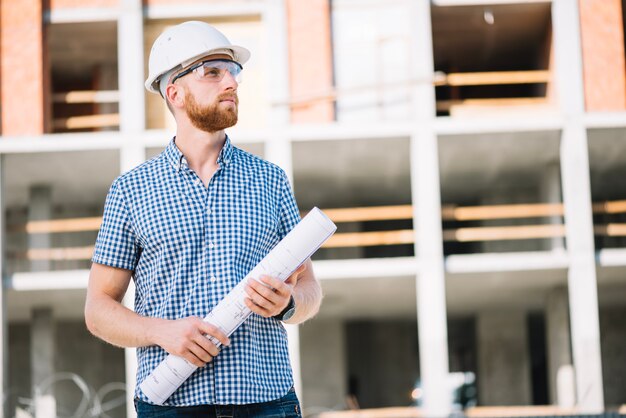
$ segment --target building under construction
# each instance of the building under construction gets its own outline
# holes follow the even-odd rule
[[[597,413],[616,410],[626,403],[626,91],[623,0],[0,0],[0,124],[1,286],[2,382],[5,417],[34,417],[39,408],[55,408],[58,416],[133,416],[135,353],[105,344],[86,332],[83,310],[91,256],[109,186],[116,177],[161,152],[174,134],[174,123],[162,99],[144,90],[149,48],[162,29],[186,20],[206,20],[253,53],[239,86],[240,122],[227,132],[235,145],[280,165],[289,174],[302,214],[318,205],[338,224],[338,232],[314,257],[314,268],[326,295],[318,318],[289,329],[292,360],[305,417],[342,409],[419,405],[427,416],[443,416],[460,407],[529,407],[527,413]],[[474,392],[465,403],[452,399],[448,387],[461,375]]]

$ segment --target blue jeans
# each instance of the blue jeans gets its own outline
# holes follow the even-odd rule
[[[160,406],[147,403],[136,399],[135,406],[138,418],[192,417],[215,418],[253,418],[257,417],[270,418],[301,418],[301,414],[299,402],[293,387],[285,396],[276,400],[268,402],[242,405],[202,405],[185,407],[165,406]]]

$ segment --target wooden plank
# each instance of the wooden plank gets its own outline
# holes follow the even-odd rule
[[[333,411],[320,413],[318,418],[420,418],[425,416],[421,409],[414,407],[391,407],[387,408],[366,409],[345,411]]]
[[[353,247],[387,245],[410,244],[414,243],[414,234],[413,230],[397,230],[393,231],[381,231],[367,232],[345,233],[336,233],[322,246],[325,248]]]
[[[118,113],[113,114],[104,114],[80,116],[75,116],[67,118],[54,119],[53,125],[55,129],[74,129],[95,128],[104,127],[119,126],[119,122],[120,118]]]
[[[528,417],[551,416],[576,415],[580,413],[580,411],[574,408],[566,408],[550,405],[539,405],[535,406],[489,406],[471,407],[464,410],[464,415],[469,418],[484,418],[507,417]]]
[[[70,247],[58,248],[36,249],[30,249],[25,252],[17,253],[15,254],[15,258],[19,259],[38,260],[88,260],[92,257],[94,246],[89,246],[85,247]]]
[[[551,72],[548,70],[530,70],[528,71],[504,71],[482,72],[460,73],[449,73],[445,76],[444,80],[436,81],[434,85],[463,86],[490,85],[547,83],[551,81]]]
[[[346,208],[324,209],[324,213],[334,222],[338,223],[343,222],[358,222],[367,221],[413,219],[412,205],[397,205],[395,206],[384,206],[366,207]]]
[[[538,204],[491,205],[489,206],[473,206],[459,207],[448,205],[442,207],[442,220],[448,220],[465,221],[474,220],[513,219],[556,216],[563,216],[564,212],[564,208],[562,203],[540,203]]]
[[[487,107],[514,106],[534,106],[547,104],[548,100],[544,97],[524,97],[520,98],[482,98],[449,100],[440,100],[436,102],[436,109],[440,112],[449,112],[453,106],[467,106],[478,107],[482,106]]]
[[[609,201],[603,202],[593,203],[592,208],[594,213],[603,214],[607,214],[626,213],[626,200],[619,200],[615,201]]]
[[[456,241],[460,242],[483,241],[509,240],[546,238],[561,237],[565,236],[565,226],[560,224],[556,225],[548,225],[534,225],[512,226],[463,228],[447,230],[443,230],[443,237],[444,241]]]
[[[594,231],[595,235],[603,236],[607,236],[620,237],[626,236],[626,223],[609,223],[605,225],[594,225]]]
[[[25,228],[26,232],[31,234],[40,233],[62,233],[71,232],[98,231],[102,222],[102,217],[87,217],[85,218],[77,218],[41,221],[31,221],[26,224]]]
[[[101,90],[99,91],[90,90],[86,91],[75,91],[56,93],[51,96],[54,103],[119,103],[119,91],[113,90]]]

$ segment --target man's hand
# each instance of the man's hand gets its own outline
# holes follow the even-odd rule
[[[199,367],[203,367],[215,357],[219,354],[219,348],[207,338],[210,336],[214,337],[227,347],[230,343],[228,337],[218,328],[208,323],[197,317],[187,317],[176,320],[160,320],[153,330],[155,342],[169,353],[184,358],[191,363]]]
[[[267,318],[275,316],[281,313],[288,305],[299,276],[307,267],[304,263],[284,282],[274,277],[266,276],[259,277],[260,282],[254,279],[249,279],[245,289],[248,296],[245,300],[247,307],[253,312],[259,315]]]

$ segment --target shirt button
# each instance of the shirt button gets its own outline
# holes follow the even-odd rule
[[[214,276],[213,275],[210,279],[211,284],[212,283],[215,283],[217,280],[218,279]]]
[[[208,248],[211,249],[212,249],[216,246],[215,245],[213,242],[209,242],[208,244]]]
[[[195,185],[198,186],[201,184],[200,180],[198,179],[195,180]]]
[[[213,212],[212,211],[209,207],[207,210],[207,214],[209,215]]]

